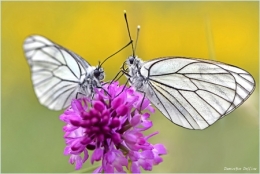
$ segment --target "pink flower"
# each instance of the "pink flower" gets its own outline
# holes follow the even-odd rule
[[[149,120],[150,114],[146,112],[143,113],[139,110],[154,112],[149,101],[145,97],[143,100],[143,95],[135,91],[130,87],[119,86],[117,82],[115,82],[109,85],[104,85],[102,90],[96,89],[95,94],[92,98],[84,98],[72,100],[71,105],[59,118],[67,124],[63,128],[65,141],[66,145],[64,153],[66,155],[70,155],[70,163],[75,165],[76,170],[80,169],[85,161],[89,158],[88,151],[93,151],[93,153],[90,160],[92,164],[96,161],[102,161],[102,165],[95,170],[94,173],[111,173],[118,172],[122,173],[126,171],[126,169],[134,173],[140,173],[140,166],[145,170],[151,170],[153,165],[159,164],[163,159],[159,156],[166,154],[166,148],[161,144],[154,145],[148,142],[148,139],[157,134],[157,132],[145,137],[142,132],[152,127],[152,121]],[[127,163],[131,160],[131,166]]]

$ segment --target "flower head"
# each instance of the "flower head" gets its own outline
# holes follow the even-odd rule
[[[102,160],[102,165],[93,172],[103,172],[107,173],[116,172],[125,172],[126,169],[135,173],[140,171],[140,166],[145,170],[151,170],[153,165],[159,164],[162,160],[161,155],[166,154],[166,148],[161,144],[154,145],[148,142],[148,139],[158,133],[158,131],[146,137],[142,132],[152,127],[152,121],[149,120],[150,115],[147,111],[154,112],[154,108],[150,104],[149,100],[143,97],[143,95],[137,92],[131,87],[119,86],[117,82],[115,82],[109,85],[104,85],[102,90],[96,89],[94,96],[91,98],[72,99],[71,105],[59,118],[66,123],[63,129],[65,133],[64,137],[66,144],[64,155],[70,155],[70,163],[75,165],[75,169],[80,169],[85,161],[89,158],[88,151],[93,151],[93,153],[90,160],[92,164],[96,161]],[[131,161],[131,165],[128,165],[129,161]],[[143,113],[139,110],[146,111]]]

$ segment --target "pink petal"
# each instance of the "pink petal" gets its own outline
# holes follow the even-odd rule
[[[128,111],[128,107],[124,105],[119,106],[116,110],[117,114],[120,116],[125,116],[126,115]]]
[[[137,162],[133,162],[131,166],[131,172],[134,173],[140,173],[140,169],[138,164],[137,166]]]
[[[101,173],[103,169],[102,166],[99,167],[92,172],[96,174],[97,173]]]
[[[92,155],[91,160],[92,165],[94,162],[94,161],[98,161],[102,159],[103,155],[103,149],[99,148],[95,149]]]
[[[105,109],[105,105],[100,101],[95,101],[94,104],[94,108],[99,111],[101,112]]]
[[[158,154],[162,155],[163,153],[163,155],[167,154],[167,151],[163,144],[155,144],[154,147],[156,149]]]

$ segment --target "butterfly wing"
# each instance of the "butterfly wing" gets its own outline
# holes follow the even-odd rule
[[[41,104],[47,107],[52,110],[60,110],[68,106],[69,106],[71,99],[76,98],[77,93],[80,91],[80,83],[84,80],[86,72],[91,69],[89,64],[83,59],[79,56],[63,47],[58,45],[47,39],[41,36],[35,35],[27,37],[25,41],[23,46],[28,63],[30,65],[31,71],[32,76],[31,76],[35,92]]]
[[[246,71],[234,66],[218,62],[200,59],[192,59],[181,57],[169,57],[165,58],[159,58],[144,63],[140,71],[141,75],[148,79],[148,89],[143,90],[151,92],[146,92],[147,96],[156,107],[171,121],[180,126],[190,129],[204,129],[216,122],[218,120],[231,112],[243,103],[252,93],[255,87],[255,82],[252,76]]]

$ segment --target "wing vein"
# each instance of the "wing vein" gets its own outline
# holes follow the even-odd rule
[[[179,112],[180,113],[182,114],[185,119],[190,125],[194,130],[194,127],[193,126],[183,113],[178,109],[178,107],[167,98],[165,97],[173,106],[174,104],[174,106]],[[178,98],[176,98],[170,93],[161,87],[159,85],[158,87],[163,90],[171,96],[176,99],[176,100],[180,105],[180,107],[181,105],[183,109],[187,111],[187,113],[189,113],[191,115],[189,111],[185,109],[187,108],[183,107],[177,99]],[[194,118],[191,116],[191,117],[199,127],[200,127]],[[161,92],[157,90],[159,93]],[[161,95],[163,95],[162,92]]]

